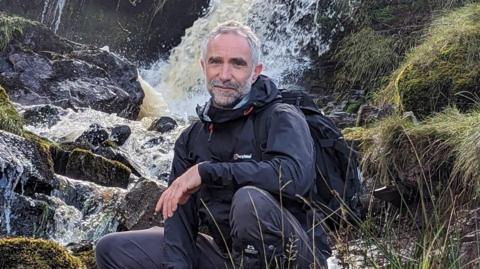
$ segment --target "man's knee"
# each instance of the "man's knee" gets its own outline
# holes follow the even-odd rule
[[[230,216],[232,220],[242,220],[243,223],[254,220],[263,219],[267,214],[271,214],[276,208],[275,202],[273,197],[267,192],[259,188],[251,186],[245,186],[236,191],[233,198],[232,205],[231,216]],[[253,224],[258,226],[257,222],[252,223]]]
[[[109,268],[113,257],[117,257],[122,252],[119,247],[123,245],[122,242],[124,240],[115,233],[109,234],[103,237],[97,242],[95,251],[95,255],[98,267],[102,269],[103,268]]]

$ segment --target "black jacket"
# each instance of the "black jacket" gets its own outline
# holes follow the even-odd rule
[[[278,89],[266,76],[260,76],[252,87],[248,102],[240,108],[231,110],[218,109],[207,103],[204,107],[197,109],[200,119],[187,128],[176,141],[170,179],[170,183],[194,164],[200,163],[199,170],[202,181],[202,187],[187,203],[179,207],[173,216],[165,221],[165,233],[167,268],[196,268],[196,256],[195,243],[199,225],[203,224],[208,227],[217,244],[224,249],[231,246],[229,231],[229,209],[234,192],[240,187],[250,185],[258,187],[268,191],[274,195],[278,195],[280,187],[283,186],[282,194],[289,202],[283,203],[306,227],[305,214],[295,196],[307,196],[314,184],[314,157],[313,142],[306,122],[301,111],[291,105],[279,104],[269,109],[272,104],[280,102],[281,97]],[[262,132],[266,132],[267,139],[265,144],[255,140],[254,120],[257,113],[269,113],[266,126],[262,127]]]

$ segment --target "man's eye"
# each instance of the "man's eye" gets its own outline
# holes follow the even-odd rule
[[[234,60],[236,61],[232,61],[232,63],[234,66],[241,67],[247,66],[247,63],[245,61],[239,60]]]
[[[210,59],[208,62],[208,63],[213,64],[220,64],[221,62],[221,60],[217,59]]]

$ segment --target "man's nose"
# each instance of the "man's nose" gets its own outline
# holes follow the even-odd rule
[[[230,80],[232,75],[232,73],[231,66],[228,64],[224,64],[221,69],[220,72],[220,79],[225,81],[226,80]]]

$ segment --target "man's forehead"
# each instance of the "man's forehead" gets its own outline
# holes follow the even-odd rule
[[[244,34],[235,32],[228,32],[224,33],[220,33],[210,39],[207,45],[207,49],[212,47],[212,45],[216,45],[221,44],[233,46],[243,47],[246,49],[251,50],[251,48],[247,38]]]

